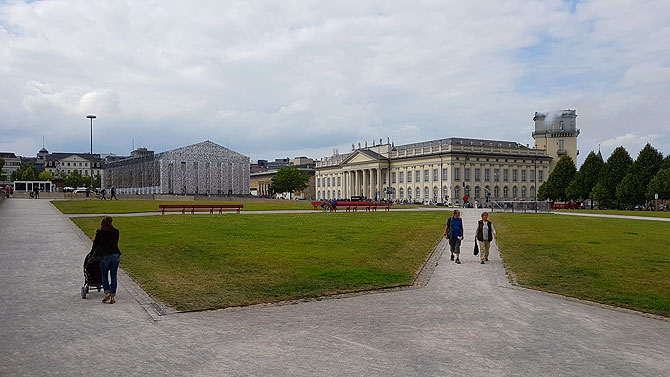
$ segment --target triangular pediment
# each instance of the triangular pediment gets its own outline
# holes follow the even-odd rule
[[[377,153],[365,150],[356,150],[349,155],[342,163],[342,165],[349,164],[358,164],[374,162],[379,162],[380,160],[379,156]]]

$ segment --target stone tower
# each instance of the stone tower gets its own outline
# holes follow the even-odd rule
[[[577,167],[577,157],[579,153],[577,146],[577,140],[580,130],[576,128],[576,110],[568,109],[555,113],[549,113],[545,114],[536,112],[533,119],[535,123],[535,130],[532,134],[537,149],[545,149],[552,160],[550,164],[550,171],[552,171],[559,159],[564,155],[570,156]]]

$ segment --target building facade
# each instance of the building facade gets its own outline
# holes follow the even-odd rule
[[[78,170],[82,176],[95,176],[102,173],[102,160],[99,155],[95,154],[81,153],[43,153],[47,151],[45,148],[38,153],[37,161],[42,164],[44,170],[50,172],[57,178],[60,173],[71,174],[74,170]]]
[[[156,154],[143,152],[141,155],[109,163],[105,165],[102,181],[102,186],[108,188],[115,187],[118,193],[198,195],[249,195],[249,157],[233,151],[210,141],[205,141],[196,144]]]
[[[268,170],[268,171],[252,173],[250,175],[250,189],[253,194],[262,197],[270,198],[275,196],[271,189],[272,179],[274,177],[278,170]],[[308,166],[301,167],[297,167],[299,170],[310,174],[310,178],[307,187],[301,192],[291,195],[291,199],[312,199],[316,198],[315,181],[315,168]],[[281,196],[288,199],[288,193],[282,193]]]
[[[5,162],[1,172],[7,176],[7,181],[9,181],[11,175],[14,171],[18,170],[21,165],[21,158],[13,153],[11,152],[0,152],[0,156]]]
[[[558,158],[563,154],[577,157],[576,141],[579,131],[575,127],[571,133],[555,132],[542,128],[533,133],[537,147],[544,144],[545,148],[530,148],[516,142],[474,139],[450,138],[397,146],[388,143],[353,149],[351,153],[327,157],[316,162],[316,198],[321,199],[344,199],[356,196],[374,200],[389,200],[407,202],[462,203],[466,195],[469,201],[502,200],[535,200],[537,189],[549,175]],[[561,139],[562,148],[550,149],[548,145],[558,145]]]

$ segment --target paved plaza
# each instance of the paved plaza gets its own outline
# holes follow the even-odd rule
[[[366,294],[345,298],[191,313],[175,313],[159,316],[139,289],[125,274],[121,275],[116,305],[101,304],[102,294],[94,292],[84,301],[80,296],[83,260],[92,243],[63,215],[46,200],[9,199],[0,204],[0,376],[464,376],[669,376],[670,322],[521,288],[509,284],[497,248],[493,248],[491,262],[482,266],[471,251],[472,242],[466,242],[461,266],[449,261],[445,251],[428,284],[424,288]],[[479,211],[464,210],[466,238],[472,240]]]

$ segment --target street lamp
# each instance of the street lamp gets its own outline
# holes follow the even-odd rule
[[[94,118],[95,120],[96,116],[97,115],[90,114],[85,117],[89,119],[90,119],[90,157],[91,159],[89,163],[90,169],[91,187],[93,183],[93,173],[92,175],[93,169],[92,170],[93,165],[93,161],[92,138],[92,123]]]

